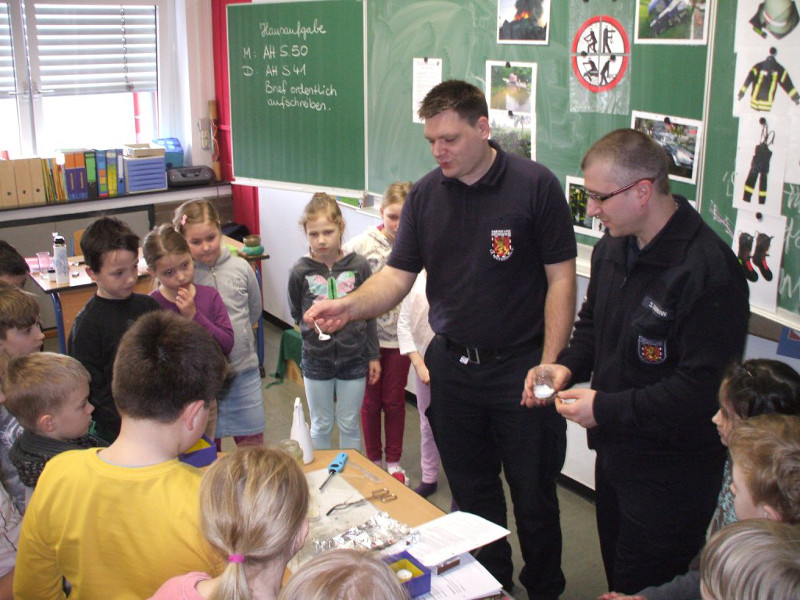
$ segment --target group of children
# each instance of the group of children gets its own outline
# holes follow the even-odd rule
[[[309,489],[299,464],[281,450],[263,445],[264,415],[260,386],[252,329],[261,309],[257,283],[249,266],[220,245],[220,222],[211,204],[191,201],[177,209],[173,223],[157,227],[145,237],[141,253],[159,288],[149,298],[132,292],[138,277],[138,240],[120,220],[102,217],[85,230],[81,245],[89,274],[98,284],[97,293],[81,313],[70,337],[70,357],[41,351],[43,339],[36,300],[22,289],[28,266],[6,260],[7,249],[0,243],[0,359],[3,372],[0,411],[0,523],[0,598],[22,598],[149,598],[157,600],[264,597],[292,600],[334,597],[399,600],[407,596],[389,567],[371,555],[342,550],[323,554],[306,563],[281,587],[286,565],[302,546],[308,532]],[[423,353],[433,334],[427,324],[424,272],[400,307],[374,323],[352,323],[326,340],[302,321],[302,315],[315,300],[349,293],[384,264],[393,241],[402,200],[383,205],[384,225],[351,242],[363,255],[343,248],[344,220],[334,199],[317,193],[305,209],[301,223],[309,242],[309,253],[292,270],[289,292],[292,313],[303,331],[303,366],[315,447],[329,447],[334,419],[345,447],[360,448],[362,423],[367,455],[401,480],[402,417],[391,414],[403,392],[409,362],[415,368],[421,420],[429,381]],[[715,422],[729,454],[717,510],[710,525],[708,543],[687,574],[663,586],[647,588],[632,598],[787,599],[800,595],[800,375],[785,363],[757,358],[732,367],[723,380]],[[206,433],[218,439],[232,434],[240,447],[202,472],[177,459]],[[435,492],[438,460],[421,422],[424,492]],[[385,451],[381,442],[381,410],[387,414]],[[612,592],[601,599],[627,598]]]

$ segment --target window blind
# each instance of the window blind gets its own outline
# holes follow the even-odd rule
[[[10,21],[8,5],[4,3],[0,3],[0,97],[4,97],[10,92],[15,91],[14,69],[10,30]]]
[[[38,79],[38,90],[47,94],[66,95],[123,92],[157,91],[157,12],[155,6],[129,5],[59,4],[34,1],[34,15],[27,14],[25,18],[34,20],[27,28],[32,38],[28,40],[31,69],[35,86]]]

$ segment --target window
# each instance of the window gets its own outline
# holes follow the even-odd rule
[[[94,0],[0,0],[0,151],[7,150],[11,158],[28,155],[52,156],[58,148],[79,147],[111,148],[135,141],[146,142],[159,137],[160,108],[171,93],[163,87],[165,65],[170,70],[168,52],[158,52],[167,36],[162,23],[169,20],[165,14],[167,0],[123,0],[122,5]]]

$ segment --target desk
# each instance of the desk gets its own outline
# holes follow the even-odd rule
[[[378,467],[357,450],[347,449],[348,461],[340,475],[364,497],[370,496],[373,490],[384,487],[397,496],[397,501],[377,504],[377,508],[386,512],[397,521],[416,527],[444,515],[443,511],[414,492],[382,469]],[[341,450],[314,450],[314,461],[302,467],[306,473],[325,469]],[[371,481],[362,471],[366,471],[379,481]]]

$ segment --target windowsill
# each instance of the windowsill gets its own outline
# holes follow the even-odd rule
[[[84,213],[94,213],[106,210],[184,201],[200,197],[205,198],[217,198],[231,194],[231,185],[227,181],[205,186],[193,186],[181,188],[176,188],[160,191],[120,196],[112,198],[30,206],[4,209],[0,211],[0,223],[5,223],[60,216],[68,216]]]

